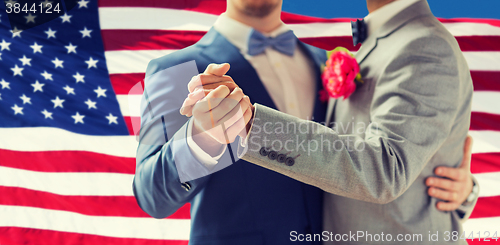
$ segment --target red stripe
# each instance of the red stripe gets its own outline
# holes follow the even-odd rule
[[[457,36],[455,37],[462,51],[500,51],[500,36]]]
[[[470,131],[471,130],[489,130],[500,131],[500,115],[478,112],[472,112],[471,117]]]
[[[196,43],[207,32],[199,31],[185,31],[163,30],[103,30],[102,34],[104,42],[105,51],[122,50],[148,50],[171,49],[181,49]],[[463,52],[464,51],[500,51],[500,36],[461,36],[456,38]],[[330,37],[315,37],[301,38],[302,41],[312,45],[326,50],[330,50],[339,46],[343,46],[352,51],[357,51],[360,46],[353,47],[352,36],[334,36]]]
[[[478,218],[493,217],[500,216],[500,196],[496,196],[492,197],[479,197],[476,205],[470,217],[471,218]]]
[[[28,244],[45,245],[85,245],[89,244],[96,245],[107,245],[111,244],[128,245],[187,245],[189,241],[175,240],[138,239],[134,238],[121,238],[101,236],[95,235],[66,232],[16,227],[0,227],[0,244],[9,245],[24,245]]]
[[[41,208],[53,210],[60,210],[95,216],[108,216],[131,217],[151,217],[141,209],[133,196],[68,196],[55,194],[47,192],[33,190],[22,188],[0,186],[0,205],[5,205],[24,206]],[[186,204],[169,217],[169,219],[190,219],[190,204]]]
[[[117,157],[98,153],[82,151],[57,151],[35,152],[25,152],[0,149],[0,157],[2,166],[35,171],[50,172],[99,172],[116,173],[135,174],[135,158]]]
[[[481,240],[476,239],[472,241],[469,239],[467,239],[467,243],[470,245],[499,245],[500,243],[500,232],[497,232],[498,239],[496,240],[492,238],[491,237],[495,234],[490,234],[490,238],[485,241],[484,239],[486,238],[482,237],[481,238]],[[488,234],[484,233],[486,231],[481,231],[481,235],[486,235]],[[477,234],[478,230],[474,231],[474,235],[478,235]],[[470,235],[470,230],[469,232],[468,230],[469,234],[465,234],[466,237]]]
[[[500,153],[475,153],[477,154],[472,154],[471,165],[471,170],[472,174],[479,173],[500,172]]]
[[[122,74],[111,74],[110,77],[111,83],[115,92],[117,95],[136,94],[142,94],[142,89],[136,89],[132,90],[132,88],[138,84],[140,82],[143,89],[144,85],[144,80],[145,74],[143,73],[124,73]]]
[[[499,91],[500,93],[500,72],[488,71],[471,71],[471,75],[473,82],[474,87],[474,91]]]
[[[130,135],[139,135],[140,127],[140,117],[134,117],[124,116],[124,119],[127,125],[128,130]],[[134,131],[134,126],[132,125],[136,125]]]
[[[104,30],[101,32],[104,42],[104,47],[106,51],[119,50],[147,50],[170,49],[181,49],[196,43],[207,32],[201,31],[180,31],[158,30]]]
[[[489,24],[495,26],[500,27],[500,20],[498,19],[489,19],[471,18],[452,18],[452,19],[436,18],[443,23],[458,23],[465,22],[476,23]]]

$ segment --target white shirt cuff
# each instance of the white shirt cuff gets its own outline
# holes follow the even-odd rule
[[[217,164],[219,159],[221,158],[225,151],[227,147],[227,145],[223,145],[221,149],[221,153],[218,155],[214,157],[207,153],[196,144],[192,137],[192,130],[194,119],[190,119],[188,124],[187,133],[187,143],[192,153],[196,159],[206,167],[210,169],[212,169]]]

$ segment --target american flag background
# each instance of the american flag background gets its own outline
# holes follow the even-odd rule
[[[132,181],[135,170],[136,135],[140,125],[139,110],[142,83],[147,64],[150,60],[165,55],[193,44],[203,36],[226,7],[226,0],[80,0],[76,6],[59,18],[21,32],[13,32],[3,4],[1,4],[0,29],[0,245],[29,244],[187,244],[190,232],[189,205],[183,207],[170,217],[158,220],[150,217],[139,208],[132,194]],[[474,95],[470,133],[474,139],[472,162],[471,168],[481,187],[479,200],[471,217],[464,225],[467,237],[472,232],[475,239],[469,243],[500,244],[500,240],[477,241],[478,237],[484,238],[486,230],[493,236],[500,237],[500,19],[466,18],[469,16],[455,16],[455,18],[440,19],[457,40],[469,64],[474,84]],[[283,11],[282,18],[302,41],[329,50],[341,45],[355,52],[359,48],[352,45],[350,18],[324,18]],[[26,21],[37,21],[36,17],[26,17]]]

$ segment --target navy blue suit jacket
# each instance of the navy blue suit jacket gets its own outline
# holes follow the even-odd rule
[[[187,84],[191,77],[179,73],[179,77],[166,77],[161,81],[146,79],[146,88],[151,87],[144,96],[147,102],[142,107],[142,117],[140,142],[137,152],[137,166],[133,186],[135,196],[141,208],[150,215],[156,218],[163,218],[169,216],[186,203],[191,203],[191,226],[190,244],[239,245],[253,245],[264,244],[275,245],[292,243],[290,233],[295,230],[298,234],[311,233],[322,233],[322,204],[323,192],[319,189],[242,160],[208,176],[189,181],[189,190],[182,186],[179,177],[174,160],[185,162],[198,162],[191,153],[185,139],[187,118],[179,114],[180,105],[188,93]],[[210,63],[230,63],[231,68],[228,73],[250,98],[255,102],[274,108],[274,104],[254,69],[235,47],[216,31],[212,28],[198,43],[169,55],[150,61],[146,73],[146,78],[173,66],[195,60],[199,72],[203,72]],[[317,90],[321,88],[320,75],[320,66],[327,58],[323,50],[299,42],[300,46],[310,58],[317,74]],[[314,120],[323,121],[327,105],[316,100],[314,114]],[[146,107],[155,112],[155,116],[148,115]],[[319,244],[319,242],[308,242],[307,244]],[[150,100],[158,100],[151,105]]]

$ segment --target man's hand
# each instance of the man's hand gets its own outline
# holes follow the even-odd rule
[[[464,148],[464,156],[461,164],[458,168],[444,167],[437,167],[435,170],[435,174],[441,177],[428,177],[425,184],[429,187],[428,194],[433,197],[443,200],[437,203],[437,208],[442,211],[452,211],[457,209],[465,201],[472,191],[473,186],[473,182],[470,170],[472,142],[472,137],[467,135]]]
[[[220,65],[210,64],[204,73],[194,77],[189,83],[188,86],[190,93],[184,102],[180,112],[185,116],[194,116],[193,135],[199,135],[193,138],[197,144],[205,150],[207,149],[203,145],[211,145],[214,139],[220,144],[225,144],[233,142],[237,135],[244,133],[246,136],[246,127],[252,116],[253,108],[248,97],[244,95],[242,90],[235,84],[231,77],[225,75],[229,69],[229,64],[222,64]],[[207,134],[211,139],[206,138]]]

